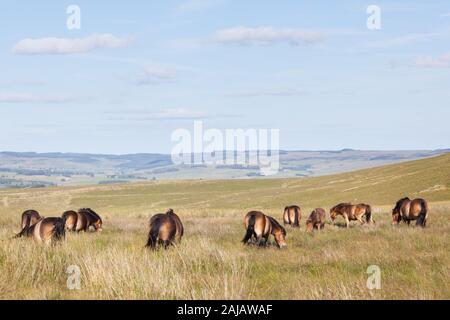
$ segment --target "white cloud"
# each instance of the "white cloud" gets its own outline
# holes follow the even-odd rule
[[[326,37],[323,33],[318,31],[290,28],[260,27],[253,28],[245,27],[234,27],[221,30],[215,33],[211,40],[218,43],[225,44],[258,45],[256,44],[271,44],[275,43],[286,42],[292,45],[310,44],[322,41]]]
[[[420,67],[429,68],[450,68],[450,52],[438,57],[424,56],[418,57],[416,61],[416,66]]]
[[[128,46],[130,42],[130,39],[124,38],[120,38],[110,34],[93,34],[83,38],[57,38],[53,37],[32,39],[28,38],[20,41],[13,47],[12,52],[15,54],[68,54],[83,53],[91,51],[95,49],[104,48],[122,48]]]
[[[175,80],[177,74],[175,69],[171,67],[160,65],[151,65],[146,67],[145,67],[143,71],[133,82],[138,85],[157,84],[163,82],[169,82]]]
[[[41,96],[33,94],[27,93],[0,93],[0,103],[65,103],[73,101],[73,99],[68,97],[58,96]]]
[[[450,17],[450,11],[449,13],[443,14],[440,16],[445,17]]]

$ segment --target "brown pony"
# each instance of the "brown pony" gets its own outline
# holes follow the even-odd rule
[[[181,237],[183,236],[184,230],[182,223],[178,216],[174,213],[172,209],[170,209],[164,214],[162,213],[154,215],[150,220],[150,229],[146,246],[147,247],[154,249],[159,245],[162,245],[165,249],[169,246],[174,244],[174,240],[177,239],[181,242]]]
[[[89,230],[90,226],[94,226],[95,231],[102,231],[102,220],[100,216],[90,208],[83,208],[78,210],[78,212],[72,211],[67,211],[63,213],[62,217],[65,218],[66,224],[65,228],[70,231],[79,232],[83,231],[87,232]]]
[[[393,225],[397,224],[401,221],[405,222],[409,225],[412,220],[417,220],[416,225],[420,226],[425,227],[427,222],[428,216],[428,205],[426,200],[418,198],[418,199],[411,200],[407,197],[399,200],[396,204],[393,210],[392,209]]]
[[[44,218],[40,220],[36,223],[30,226],[24,231],[23,235],[33,239],[39,243],[52,244],[65,239],[65,219],[57,217],[50,217],[48,218]]]
[[[15,237],[17,238],[25,235],[28,228],[36,223],[40,220],[44,218],[40,216],[40,214],[35,210],[27,210],[22,213],[21,222],[21,232],[16,235]]]
[[[353,205],[349,203],[342,203],[337,205],[330,209],[330,217],[334,224],[337,215],[341,215],[345,218],[346,226],[348,229],[350,221],[358,220],[363,225],[365,222],[370,223],[375,223],[372,217],[371,206],[366,204]],[[366,222],[362,218],[365,216]]]
[[[270,235],[274,236],[277,246],[280,248],[286,247],[286,232],[285,228],[280,225],[275,219],[262,213],[258,211],[252,211],[247,213],[244,219],[244,224],[246,231],[245,238],[241,241],[245,244],[248,244],[250,239],[255,238],[256,242],[259,246],[263,246],[267,245],[267,242]]]
[[[324,228],[325,224],[326,214],[325,210],[321,208],[315,208],[317,209],[313,210],[308,219],[306,222],[306,229],[307,231],[311,231],[314,229],[320,230]]]
[[[298,205],[295,205],[291,206],[287,206],[285,207],[283,217],[284,225],[289,225],[293,227],[299,227],[299,225],[301,217],[301,209]]]

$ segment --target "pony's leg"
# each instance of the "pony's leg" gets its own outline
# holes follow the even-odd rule
[[[363,219],[361,218],[364,216],[360,216],[358,217],[357,218],[357,219],[360,223],[362,225],[365,223]]]
[[[269,237],[271,235],[267,234],[269,235],[264,236],[262,242],[263,240],[263,246],[267,246]]]
[[[148,247],[152,249],[155,249],[159,240],[158,237],[153,234],[149,234],[149,236],[146,247]]]
[[[53,241],[53,235],[49,236],[44,236],[43,243],[46,245],[54,245],[55,241]]]
[[[422,216],[419,216],[416,222],[416,226],[421,226],[423,229],[426,225],[426,219],[425,217],[421,215]]]
[[[321,223],[317,224],[317,230],[320,231],[321,229],[321,224],[319,224]]]
[[[349,228],[349,226],[350,222],[347,214],[344,214],[345,224],[346,222],[346,227]]]
[[[257,244],[258,238],[258,234],[257,236],[256,232],[254,232],[251,239],[251,243],[253,244]]]
[[[262,246],[264,245],[263,240],[263,239],[262,235],[257,235],[256,242],[256,243],[258,246]]]

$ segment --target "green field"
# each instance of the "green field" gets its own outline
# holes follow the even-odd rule
[[[190,181],[159,181],[118,185],[0,190],[0,298],[29,299],[315,299],[450,299],[450,153],[438,157],[329,176],[291,179]],[[329,208],[337,202],[369,202],[374,208],[375,226],[361,226],[354,222],[349,230],[328,223],[322,233],[308,233],[304,231],[304,216],[301,230],[288,229],[288,249],[244,247],[240,242],[244,234],[242,218],[249,209],[259,209],[281,221],[284,205],[301,204],[305,216],[315,207]],[[52,247],[38,245],[27,239],[9,240],[19,230],[20,216],[25,209],[35,209],[45,216],[59,216],[64,210],[91,207],[104,217],[104,233],[69,234],[63,245]],[[144,248],[149,216],[172,207],[184,222],[186,233],[181,245],[166,251],[150,252]],[[403,226],[391,227],[390,210],[397,199],[406,196],[426,198],[431,205],[427,229]],[[368,265],[378,265],[381,269],[383,287],[379,290],[369,290],[366,286]],[[81,290],[68,290],[66,283],[67,277],[66,268],[71,265],[78,265],[82,271]]]

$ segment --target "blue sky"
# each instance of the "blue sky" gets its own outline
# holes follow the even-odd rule
[[[192,129],[194,119],[203,120],[205,128],[280,128],[280,148],[317,150],[349,148],[364,149],[432,149],[449,147],[450,89],[450,3],[445,1],[281,1],[180,0],[176,1],[132,1],[117,3],[106,1],[1,1],[0,6],[0,150],[110,153],[171,152],[171,133],[178,128]],[[66,7],[73,3],[81,8],[81,30],[68,30]],[[366,8],[373,3],[381,8],[381,30],[368,30]]]

